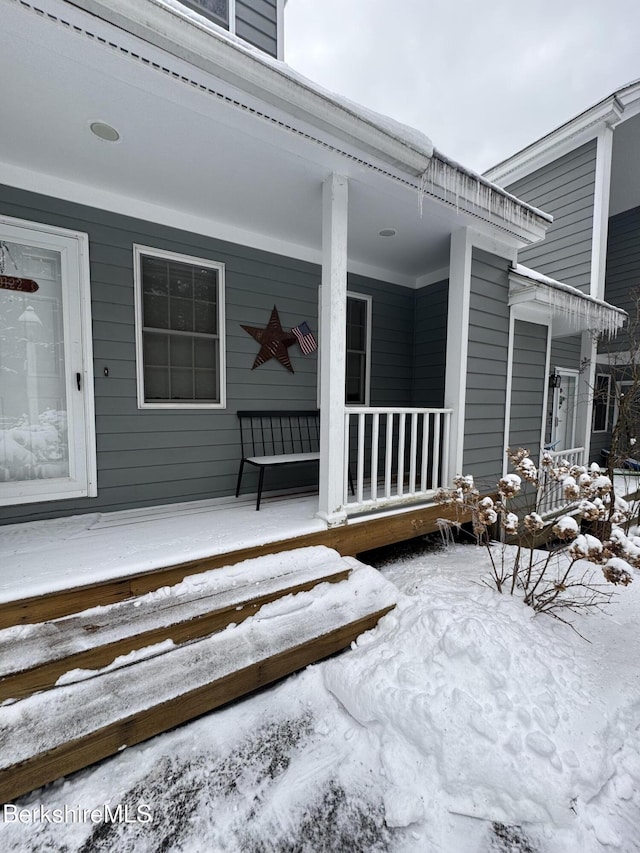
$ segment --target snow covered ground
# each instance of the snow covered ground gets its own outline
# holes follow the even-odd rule
[[[349,651],[247,698],[27,796],[6,810],[0,828],[2,851],[182,851],[262,853],[389,851],[393,853],[591,853],[640,851],[640,572],[632,585],[619,591],[607,614],[575,615],[574,622],[590,643],[556,620],[536,616],[517,599],[501,596],[478,581],[487,568],[482,549],[461,545],[412,555],[382,566],[383,573],[404,592],[399,605]]]

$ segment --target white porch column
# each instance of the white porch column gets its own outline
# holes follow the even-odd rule
[[[451,421],[449,465],[450,478],[462,473],[463,459],[466,394],[466,385],[471,275],[471,241],[468,229],[464,228],[451,234],[448,306],[446,361],[444,406],[453,410]]]
[[[590,450],[591,430],[596,367],[597,344],[592,334],[584,331],[581,335],[580,370],[578,381],[578,402],[576,416],[576,446],[585,446],[585,465],[595,460],[589,458]]]
[[[320,467],[318,516],[324,519],[330,526],[347,522],[343,507],[344,495],[344,422],[345,400],[346,335],[347,249],[348,213],[348,179],[334,173],[324,180],[322,202],[322,289],[320,323],[321,331],[320,356]]]

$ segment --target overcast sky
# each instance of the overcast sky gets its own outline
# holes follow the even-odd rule
[[[285,19],[285,61],[322,86],[422,130],[444,154],[477,171],[484,171],[640,75],[640,0],[542,0],[527,3],[509,0],[288,0]]]

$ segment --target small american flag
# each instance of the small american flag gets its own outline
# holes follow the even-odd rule
[[[317,342],[307,323],[308,322],[303,322],[290,330],[294,334],[298,341],[301,349],[304,354],[307,355],[313,352],[317,349]]]

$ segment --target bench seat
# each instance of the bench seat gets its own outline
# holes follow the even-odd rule
[[[288,464],[300,462],[306,462],[319,461],[320,457],[320,452],[304,452],[298,453],[283,454],[276,456],[266,456],[246,457],[245,462],[259,466],[269,466],[283,464]]]

